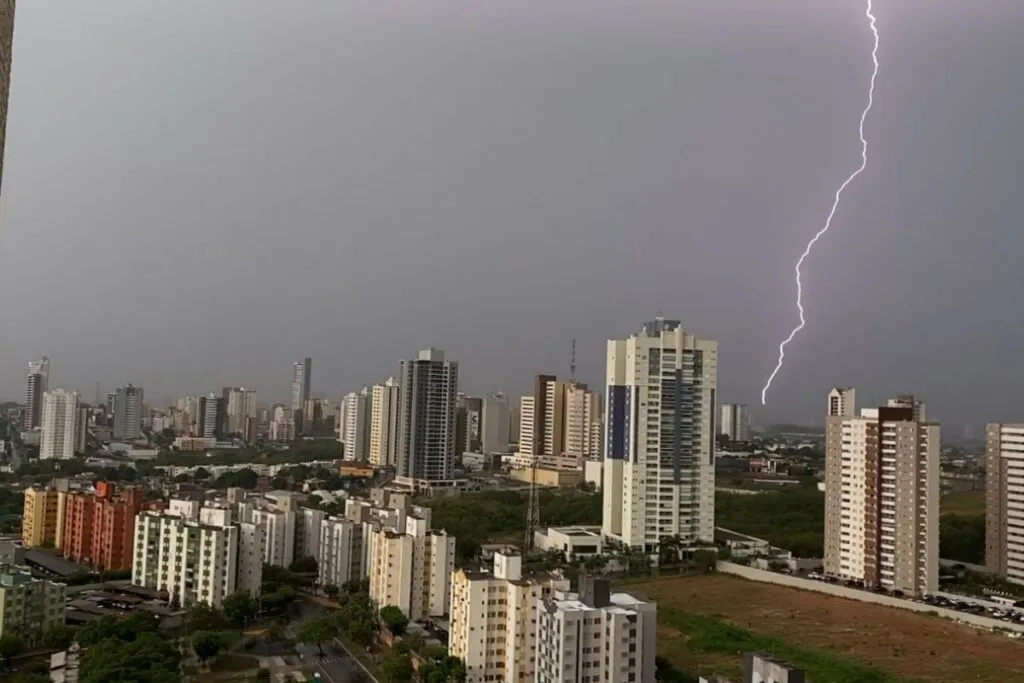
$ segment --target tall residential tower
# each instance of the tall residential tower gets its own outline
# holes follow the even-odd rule
[[[986,490],[986,568],[1008,581],[1024,584],[1024,423],[1012,424],[994,424],[987,425]]]
[[[939,460],[940,425],[926,421],[924,405],[909,395],[898,396],[879,408],[864,409],[856,416],[853,389],[835,389],[829,394],[826,424],[826,463],[825,574],[843,579],[863,582],[866,587],[901,591],[915,596],[938,589],[940,465]]]
[[[426,349],[419,352],[417,358],[402,361],[400,370],[399,415],[396,455],[397,476],[408,481],[439,481],[451,479],[455,455],[458,381],[458,364],[445,359],[443,352],[437,349]]]
[[[680,321],[658,318],[645,324],[641,332],[623,340],[609,340],[607,350],[606,440],[603,491],[603,535],[612,542],[653,553],[662,538],[678,535],[684,543],[714,539],[714,449],[717,378],[717,342],[703,340],[684,330]]]
[[[50,366],[49,358],[44,356],[41,360],[29,362],[26,378],[26,398],[24,410],[24,422],[23,426],[25,430],[32,430],[40,427],[42,422],[43,406],[43,396],[48,391]]]

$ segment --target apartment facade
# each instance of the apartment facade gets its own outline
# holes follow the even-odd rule
[[[255,419],[257,415],[256,404],[256,394],[255,390],[238,387],[229,387],[224,389],[226,412],[226,421],[225,430],[226,434],[240,435],[244,438],[248,437],[248,431],[249,420]]]
[[[370,418],[368,459],[370,463],[378,467],[391,466],[395,464],[396,454],[400,387],[397,379],[389,378],[385,383],[372,386],[370,400]]]
[[[721,404],[720,409],[720,416],[718,433],[727,436],[731,441],[742,442],[750,441],[750,427],[749,410],[747,404],[733,404]]]
[[[686,543],[714,538],[714,439],[716,434],[717,342],[700,339],[685,330],[679,321],[658,318],[645,324],[641,332],[623,340],[609,340],[607,350],[607,383],[603,480],[603,534],[609,541],[653,553],[662,538],[677,535]]]
[[[26,378],[26,399],[24,409],[24,429],[29,431],[40,427],[42,422],[43,398],[49,387],[50,361],[47,356],[39,360],[29,362]],[[13,3],[8,13],[6,4],[0,2],[0,69],[10,64],[2,60],[10,57],[10,32],[13,28]],[[0,95],[0,105],[3,119],[0,123],[0,143],[2,141],[6,124],[6,114],[8,95],[9,71],[4,71],[0,76],[3,91]],[[2,169],[2,160],[0,160],[0,169]],[[4,150],[0,146],[0,154]]]
[[[116,440],[131,441],[137,439],[141,433],[142,414],[144,397],[143,388],[127,385],[116,390],[114,401],[114,422],[113,435]]]
[[[829,394],[826,427],[826,482],[825,573],[842,579],[863,582],[866,587],[879,588],[916,595],[937,590],[939,561],[940,425],[925,421],[925,407],[911,396],[899,396],[881,407],[865,409],[855,416],[854,392],[836,389]]]
[[[22,542],[25,547],[30,548],[57,547],[58,533],[58,526],[63,524],[65,494],[53,488],[31,487],[24,490],[24,502],[22,524]]]
[[[310,398],[311,388],[311,358],[307,357],[300,361],[293,363],[292,370],[291,395],[290,408],[296,431],[301,432],[304,425],[304,420],[303,416],[305,404]]]
[[[510,431],[509,423],[510,415],[509,397],[504,394],[492,393],[483,397],[480,434],[481,449],[484,454],[504,453],[508,451]]]
[[[44,460],[57,459],[68,460],[73,458],[79,445],[79,395],[75,392],[63,389],[54,389],[46,392],[43,396],[40,446],[39,459]]]
[[[353,392],[346,395],[341,401],[339,438],[343,445],[343,456],[345,460],[352,461],[365,462],[369,460],[372,419],[372,394],[370,389],[365,388],[358,392]]]
[[[593,683],[618,682],[655,683],[655,661],[657,640],[656,605],[627,593],[612,593],[609,581],[601,579],[581,578],[579,593],[561,593],[541,599],[537,615],[536,683]]]
[[[458,364],[445,358],[443,352],[437,349],[424,349],[414,359],[401,361],[400,379],[398,437],[396,447],[396,468],[399,479],[406,482],[451,480],[456,448],[456,399],[458,391]]]
[[[57,546],[65,557],[74,562],[87,565],[97,570],[110,571],[125,571],[131,569],[133,558],[134,518],[143,508],[143,490],[134,487],[120,488],[110,482],[101,482],[96,483],[95,492],[68,492],[63,504],[64,520],[58,534],[59,540]]]
[[[368,576],[367,563],[365,557],[364,524],[347,518],[329,517],[321,522],[319,531],[318,566],[318,583],[322,586],[334,585],[339,587],[348,582],[362,580]]]
[[[172,602],[186,608],[198,602],[219,608],[225,598],[240,589],[240,584],[250,591],[258,590],[262,576],[262,560],[260,544],[261,526],[251,523],[231,523],[231,510],[203,508],[198,521],[157,512],[144,511],[137,516],[135,524],[135,545],[132,579],[134,585],[167,591]],[[240,541],[248,537],[245,553],[239,553]]]
[[[555,591],[569,591],[569,580],[552,573],[523,575],[522,558],[518,552],[508,550],[495,552],[492,571],[457,570],[451,574],[451,599],[449,623],[449,653],[462,660],[466,667],[468,683],[488,683],[492,681],[534,681],[536,676],[538,610],[542,600],[551,597]]]
[[[0,565],[0,637],[14,633],[24,640],[27,645],[32,646],[40,644],[46,631],[50,628],[64,623],[66,586],[49,580],[34,578],[27,569],[11,565]]]
[[[986,427],[986,567],[1008,581],[1024,584],[1024,423],[1010,424],[993,423]]]

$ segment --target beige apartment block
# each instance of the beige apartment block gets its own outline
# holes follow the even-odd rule
[[[925,406],[908,395],[902,395],[877,408],[865,409],[855,416],[854,391],[836,389],[829,396],[826,436],[826,485],[825,574],[863,583],[867,587],[877,587],[916,595],[937,590],[939,557],[939,424],[925,421]]]
[[[451,595],[449,652],[466,663],[467,683],[483,683],[493,681],[535,681],[537,650],[536,643],[538,610],[542,600],[553,596],[556,591],[569,591],[569,581],[559,574],[545,573],[524,575],[522,571],[522,557],[514,550],[495,552],[492,571],[458,570],[451,575]]]
[[[1010,424],[993,423],[987,426],[986,482],[986,567],[1004,579],[1024,584],[1024,423]]]

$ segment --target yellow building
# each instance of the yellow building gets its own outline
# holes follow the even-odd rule
[[[466,683],[484,683],[488,681],[533,681],[535,676],[537,611],[542,599],[551,597],[555,591],[569,591],[570,582],[559,574],[545,573],[525,576],[522,571],[522,556],[513,549],[495,552],[493,572],[460,570],[451,574],[451,591],[449,653],[463,661],[467,671]]]
[[[514,467],[509,473],[511,479],[527,483],[535,482],[537,486],[552,488],[573,488],[583,482],[583,471],[579,469],[566,469],[551,467],[539,467],[535,468],[527,467]]]
[[[22,527],[22,540],[25,547],[35,548],[44,547],[60,547],[63,535],[64,513],[66,494],[53,488],[38,488],[32,487],[25,490]]]

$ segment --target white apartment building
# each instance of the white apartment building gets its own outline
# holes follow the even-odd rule
[[[655,683],[655,663],[657,639],[656,605],[626,593],[612,593],[608,580],[582,578],[579,593],[560,593],[548,598],[539,599],[540,606],[537,612],[536,663],[535,682],[540,683]]]
[[[662,537],[679,535],[686,543],[714,539],[714,449],[717,378],[717,342],[699,339],[684,329],[679,321],[658,318],[645,324],[641,333],[624,340],[609,340],[607,351],[606,443],[603,477],[603,533],[607,540],[653,553]]]
[[[519,414],[519,440],[515,462],[525,464],[536,461],[546,466],[574,469],[582,468],[583,460],[600,457],[603,436],[601,428],[601,395],[589,390],[585,384],[557,380],[554,375],[536,375],[532,394],[521,398]]]
[[[334,585],[341,586],[347,582],[361,580],[367,577],[364,547],[364,523],[345,518],[329,517],[321,521],[318,554],[318,583],[322,586]]]
[[[424,349],[414,359],[402,361],[400,371],[398,439],[396,446],[396,469],[399,480],[405,483],[451,480],[456,448],[456,424],[457,420],[456,399],[458,391],[458,364],[445,358],[444,353],[437,349]]]
[[[75,392],[63,389],[53,389],[44,394],[42,400],[42,415],[39,459],[43,460],[56,459],[67,460],[73,458],[76,451],[76,444],[78,440],[79,404],[79,395]]]
[[[372,387],[370,399],[370,417],[368,459],[370,463],[379,467],[395,465],[399,408],[399,397],[400,387],[397,379],[389,378],[386,382]]]
[[[258,524],[263,528],[266,539],[264,563],[287,568],[296,558],[295,553],[296,525],[296,512],[292,510],[267,509],[264,502],[259,500],[245,502],[239,506],[240,520]]]
[[[299,508],[296,512],[296,532],[294,554],[297,559],[308,557],[318,558],[320,550],[321,525],[328,515],[324,511],[311,508]]]
[[[749,410],[747,404],[721,404],[718,433],[726,436],[732,441],[745,442],[750,440],[750,427]]]
[[[565,388],[564,445],[562,457],[574,467],[579,468],[585,460],[601,458],[602,452],[603,433],[602,426],[602,406],[601,395],[588,389],[584,384],[570,383]]]
[[[370,450],[372,395],[369,389],[365,388],[360,391],[347,394],[341,401],[339,439],[343,445],[343,456],[345,460],[364,462],[369,460]]]
[[[505,394],[494,393],[484,396],[482,400],[481,435],[482,452],[486,454],[504,453],[508,451],[510,430],[509,426],[510,412],[509,398]]]
[[[388,528],[381,528],[373,532],[369,538],[370,556],[369,591],[371,599],[379,609],[388,606],[398,606],[411,620],[412,602],[413,538],[404,533]]]
[[[262,559],[258,553],[260,531],[256,525],[230,523],[230,510],[202,509],[199,521],[150,511],[141,512],[136,518],[132,582],[136,585],[168,592],[171,601],[185,608],[200,602],[219,608],[225,598],[243,586],[249,590],[258,589],[262,574]],[[248,537],[257,550],[239,554],[240,537]]]
[[[370,599],[380,608],[391,605],[397,606],[413,621],[447,615],[450,602],[450,575],[454,569],[455,539],[442,530],[430,530],[430,509],[414,507],[409,514],[399,516],[399,524],[404,519],[404,531],[399,531],[400,526],[371,525],[368,535],[368,571],[370,583]]]
[[[938,423],[924,422],[925,407],[911,396],[899,396],[883,407],[864,409],[856,417],[853,391],[836,389],[829,394],[826,424],[826,509],[824,573],[845,580],[862,581],[866,587],[877,587],[917,595],[937,590],[939,561],[940,431]]]
[[[987,446],[986,463],[986,567],[1008,581],[1024,584],[1024,423],[1012,424],[993,423],[987,426],[986,435]]]
[[[570,581],[556,574],[523,575],[522,558],[517,552],[500,551],[495,553],[492,571],[457,570],[451,574],[451,599],[449,623],[449,653],[463,661],[467,672],[466,683],[489,683],[493,681],[534,681],[536,676],[538,610],[543,599],[551,597],[555,591],[569,591]]]

